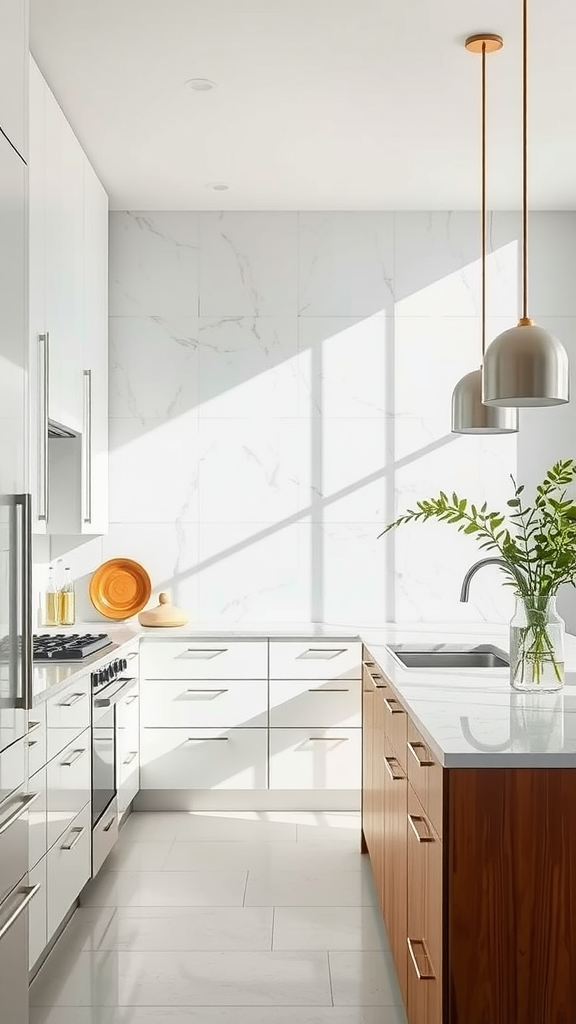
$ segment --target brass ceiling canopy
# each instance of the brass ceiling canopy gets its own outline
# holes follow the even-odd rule
[[[502,37],[496,34],[480,33],[467,38],[465,44],[466,49],[477,54],[497,52],[503,48],[504,42]]]

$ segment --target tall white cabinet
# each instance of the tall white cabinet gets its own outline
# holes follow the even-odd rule
[[[29,140],[30,164],[29,265],[30,290],[29,301],[30,362],[29,419],[30,426],[29,473],[33,497],[33,526],[35,533],[96,534],[106,533],[108,518],[108,322],[107,299],[108,239],[108,197],[41,73],[31,57],[30,62]]]
[[[23,0],[3,0],[0,4],[0,130],[24,160],[27,160],[27,123],[26,110],[27,106],[26,85],[27,77],[25,63],[27,57],[28,35],[28,4]]]

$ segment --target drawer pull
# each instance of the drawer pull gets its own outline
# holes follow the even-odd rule
[[[390,776],[393,781],[403,781],[406,777],[396,757],[384,757],[383,759],[387,770]]]
[[[297,656],[296,660],[330,660],[345,653],[347,649],[309,648]]]
[[[384,698],[384,704],[391,715],[398,714],[403,714],[405,713],[403,708],[398,701],[394,698]]]
[[[212,649],[188,648],[187,651],[186,656],[194,659],[203,660],[210,660],[222,654],[227,653],[228,649],[227,648],[221,649]]]
[[[375,663],[373,662],[364,661],[363,664],[366,668],[370,669],[375,667]]]
[[[126,657],[127,660],[131,660],[138,657],[138,652],[132,652],[128,653]]]
[[[407,938],[408,948],[413,966],[418,980],[435,980],[435,974],[433,973],[429,955],[427,951],[425,943],[423,939],[415,939]],[[419,966],[414,946],[420,946],[422,951],[423,956],[427,962],[427,967],[423,971]]]
[[[350,688],[344,688],[338,687],[330,688],[317,687],[313,688],[309,688],[308,692],[333,693],[339,693],[350,692]]]
[[[70,756],[64,761],[60,762],[60,766],[65,767],[69,767],[73,765],[86,753],[86,748],[74,750]]]
[[[432,843],[435,841],[427,822],[424,816],[408,814],[408,822],[416,838],[419,843]],[[425,831],[423,831],[418,826],[424,826]]]
[[[189,736],[187,741],[189,742],[224,741],[228,741],[229,737],[225,736],[211,737],[197,737]]]
[[[27,745],[29,749],[36,745],[38,745],[39,741],[37,740],[29,740],[27,743]]]
[[[123,763],[124,765],[128,765],[137,757],[138,753],[138,751],[131,751],[124,760]]]
[[[73,693],[67,700],[60,702],[59,706],[64,707],[70,707],[74,705],[80,701],[86,695],[83,693]]]
[[[24,794],[20,799],[20,806],[11,812],[4,820],[0,820],[0,835],[3,833],[24,814],[33,802],[39,797],[39,793]]]
[[[116,816],[113,816],[107,824],[103,827],[102,832],[106,833],[110,830],[115,823],[116,821]]]
[[[316,737],[312,736],[314,737],[309,737],[309,741],[334,742],[347,742],[349,739],[349,737]]]
[[[70,841],[61,845],[60,849],[64,851],[71,851],[78,843],[86,830],[84,826],[73,828],[70,834],[74,836]]]
[[[28,735],[29,735],[36,731],[41,727],[43,723],[42,722],[30,721],[28,727]]]
[[[209,689],[203,688],[190,688],[185,691],[189,694],[211,694],[218,695],[223,694],[229,692],[228,688]]]
[[[410,752],[418,763],[419,767],[431,767],[435,765],[435,761],[431,760],[424,742],[408,742],[407,746]],[[418,753],[421,749],[424,753],[423,757]]]
[[[134,695],[128,696],[125,700],[125,704],[128,705],[132,704],[134,701],[138,700],[138,695],[136,694],[132,694]]]
[[[5,919],[0,914],[0,941],[6,935],[22,914],[32,899],[41,887],[41,883],[31,886],[26,886],[19,889],[17,894],[19,898],[17,903],[13,909],[9,909]]]

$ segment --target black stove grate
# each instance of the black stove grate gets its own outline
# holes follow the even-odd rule
[[[112,641],[107,634],[91,634],[42,634],[33,636],[33,658],[34,662],[49,661],[80,661],[111,645]]]

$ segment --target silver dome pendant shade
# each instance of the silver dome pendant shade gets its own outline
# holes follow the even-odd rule
[[[452,395],[452,432],[462,434],[494,434],[513,433],[518,431],[518,413],[516,409],[489,407],[482,402],[482,386],[483,376],[481,367],[467,374],[458,381]],[[499,51],[503,45],[503,39],[496,35],[481,34],[467,38],[465,45],[468,51],[482,54],[481,103],[481,164],[482,168],[481,227],[481,319],[482,353],[484,357],[486,332],[486,53]]]
[[[504,332],[493,341],[486,351],[483,370],[483,402],[490,408],[542,407],[563,404],[569,402],[569,362],[567,353],[561,342],[545,329],[536,325],[528,315],[528,241],[527,126],[528,36],[527,0],[523,0],[523,71],[522,230],[522,314],[517,326]]]

